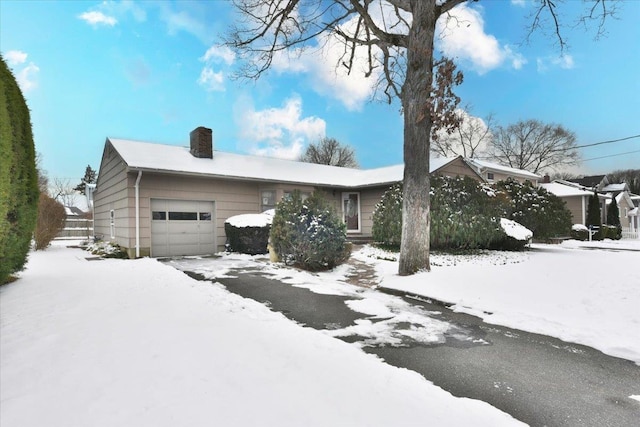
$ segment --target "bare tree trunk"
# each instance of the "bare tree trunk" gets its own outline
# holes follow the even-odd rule
[[[429,256],[430,242],[430,198],[429,157],[432,122],[430,100],[433,77],[433,44],[437,17],[436,13],[435,0],[419,0],[413,2],[413,24],[408,37],[406,76],[402,91],[402,102],[404,113],[404,171],[403,194],[403,219],[399,271],[399,275],[410,275],[421,270],[430,270]]]

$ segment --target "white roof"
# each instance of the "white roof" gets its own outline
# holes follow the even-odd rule
[[[194,157],[186,147],[110,138],[108,139],[130,169],[193,175],[204,175],[213,177],[293,183],[318,186],[357,187],[375,186],[394,183],[402,180],[404,168],[403,164],[379,168],[364,170],[316,164],[258,156],[244,155],[218,151],[214,151],[212,159]],[[436,171],[456,158],[432,158],[430,166],[431,172]]]
[[[573,186],[557,182],[550,183],[542,183],[538,185],[551,193],[559,197],[584,196],[589,196],[593,195],[593,192],[580,189]]]
[[[503,173],[508,175],[512,175],[529,178],[530,179],[540,179],[541,176],[530,172],[525,170],[513,168],[506,166],[474,158],[471,158],[466,160],[473,164],[482,169]]]
[[[608,192],[613,192],[624,191],[628,188],[626,183],[617,183],[615,184],[609,184],[604,187],[601,191]]]

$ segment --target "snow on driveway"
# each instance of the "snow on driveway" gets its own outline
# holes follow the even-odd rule
[[[198,426],[223,425],[246,426],[264,425],[293,426],[484,425],[491,426],[520,424],[515,419],[483,402],[452,396],[413,372],[392,367],[346,343],[309,328],[302,328],[258,303],[231,294],[218,285],[193,280],[177,270],[152,259],[86,261],[87,252],[55,246],[41,252],[32,253],[26,270],[15,283],[0,287],[0,423],[1,427],[58,426]]]
[[[435,255],[432,259],[434,265],[431,272],[402,278],[397,275],[397,262],[381,259],[393,256],[368,246],[354,255],[359,259],[375,265],[383,287],[404,291],[454,304],[451,309],[476,315],[487,322],[559,338],[566,341],[587,345],[610,355],[627,359],[640,365],[640,241],[623,240],[619,241],[589,242],[567,241],[560,245],[534,245],[530,251],[517,253],[489,252],[476,256]]]

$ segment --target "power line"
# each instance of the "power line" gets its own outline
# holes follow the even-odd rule
[[[640,133],[636,135],[630,136],[622,138],[611,140],[603,141],[595,143],[579,145],[573,148],[581,148],[600,145],[605,144],[623,141],[640,137]]]
[[[622,153],[598,157],[588,159],[580,160],[583,161],[588,161],[606,158],[613,157],[630,154],[636,153],[640,153],[640,150],[635,150],[637,151],[633,151]]]

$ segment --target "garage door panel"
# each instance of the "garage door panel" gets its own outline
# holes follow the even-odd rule
[[[160,256],[200,255],[214,253],[216,249],[215,206],[214,202],[179,200],[152,199],[150,204],[152,213],[151,225],[152,243],[152,256]]]

